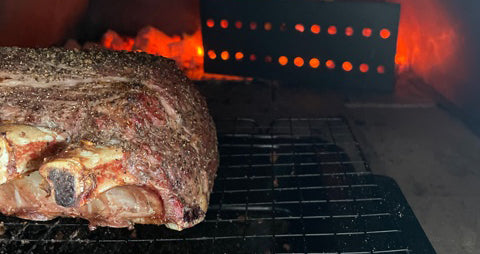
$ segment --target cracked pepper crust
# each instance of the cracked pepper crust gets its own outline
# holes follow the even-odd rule
[[[165,210],[165,217],[156,221],[178,230],[194,225],[204,218],[218,165],[218,156],[215,126],[209,114],[205,100],[177,67],[172,60],[143,53],[122,52],[102,50],[81,51],[52,48],[46,49],[0,48],[0,122],[22,124],[47,127],[67,137],[67,141],[71,144],[87,140],[99,145],[119,146],[127,156],[123,163],[124,168],[139,179],[137,184],[155,192],[161,197]]]

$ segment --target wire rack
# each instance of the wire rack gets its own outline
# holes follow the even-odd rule
[[[31,222],[9,217],[1,217],[4,226],[0,228],[0,238],[1,250],[5,253],[73,253],[254,253],[406,253],[417,252],[418,242],[422,242],[426,249],[432,248],[400,192],[385,191],[371,172],[359,146],[345,120],[341,118],[323,118],[319,119],[281,119],[264,128],[259,127],[254,120],[246,119],[236,119],[217,122],[221,162],[205,221],[190,229],[178,232],[154,225],[137,225],[134,230],[105,228],[89,231],[85,220],[61,218],[48,222]],[[413,242],[408,239],[415,235]]]

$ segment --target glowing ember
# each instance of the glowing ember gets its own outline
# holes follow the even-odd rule
[[[241,52],[237,52],[235,55],[235,59],[238,60],[242,60],[244,56],[245,55]]]
[[[223,60],[228,60],[229,59],[229,55],[228,51],[223,51],[221,54],[222,61]]]
[[[385,67],[381,65],[377,67],[377,72],[380,74],[384,74],[385,72]]]
[[[174,52],[175,48],[175,43],[181,42],[181,37],[177,36],[170,37],[161,31],[152,27],[146,27],[139,31],[135,39],[134,50],[146,52],[150,54],[161,55],[170,58],[174,58],[179,55]],[[184,47],[183,49],[189,49]]]
[[[305,28],[304,28],[303,24],[296,24],[295,26],[295,30],[296,30],[300,32],[304,32]]]
[[[286,65],[288,62],[288,58],[285,56],[280,56],[278,60],[279,64],[284,65]]]
[[[228,28],[228,21],[224,19],[223,18],[220,22],[220,26],[225,29]]]
[[[197,46],[197,55],[199,56],[203,56],[204,54],[203,48],[201,46]]]
[[[243,78],[227,75],[205,74],[203,70],[203,58],[205,53],[203,48],[201,32],[200,29],[192,35],[174,36],[170,36],[151,26],[141,29],[135,38],[121,36],[112,30],[107,31],[103,36],[102,41],[102,45],[106,48],[114,50],[139,51],[170,58],[176,61],[180,68],[185,71],[186,75],[191,79],[198,80],[207,78],[220,79],[238,80]],[[216,52],[209,50],[206,55],[211,59],[215,59],[218,57],[225,60],[229,59],[228,52]],[[213,20],[207,20],[207,26],[215,26]],[[228,23],[220,22],[220,26],[224,27],[228,27]],[[244,57],[237,54],[236,54],[236,59],[239,60]]]
[[[304,64],[304,62],[303,58],[299,57],[296,57],[294,60],[294,64],[298,67],[302,67]]]
[[[349,62],[347,61],[343,63],[342,66],[343,69],[348,72],[352,70],[353,68],[352,64]]]
[[[102,45],[107,48],[115,50],[124,50],[131,51],[135,42],[133,38],[126,37],[122,37],[115,32],[116,31],[108,30],[104,35],[102,41]]]
[[[332,60],[327,60],[325,63],[326,67],[329,69],[334,69],[335,67],[335,62]]]
[[[337,29],[336,26],[330,26],[328,29],[328,34],[333,35],[335,35],[337,33]]]
[[[451,64],[459,61],[452,61],[458,53],[461,37],[457,27],[445,7],[437,0],[419,0],[415,1],[399,0],[390,0],[394,2],[399,2],[402,6],[397,45],[397,53],[395,60],[398,72],[412,68],[421,76],[427,79],[434,76],[432,70],[437,69],[447,70],[452,68]],[[260,60],[255,54],[248,54],[240,52],[212,51],[204,52],[200,28],[193,35],[171,36],[153,27],[146,27],[140,31],[135,38],[122,36],[110,30],[105,33],[102,40],[102,45],[106,48],[114,50],[140,51],[171,58],[175,60],[191,79],[203,79],[207,77],[203,70],[203,61],[204,53],[210,59],[221,59],[225,61],[237,61],[248,60],[252,62]],[[246,28],[252,30],[261,28],[267,31],[272,30],[273,26],[271,22],[264,22],[260,25],[253,21],[243,23],[237,20],[230,23],[225,18],[216,22],[210,19],[204,24],[209,27],[218,27],[222,29],[239,29]],[[289,59],[285,56],[280,56],[277,64],[286,65],[291,61],[293,65],[300,67],[306,64],[312,68],[320,67],[320,62],[316,57],[306,61],[300,57]],[[357,31],[365,37],[379,36],[384,39],[392,39],[392,31],[385,28],[379,29],[364,27]],[[307,27],[303,24],[297,23],[293,28],[299,32],[305,32],[307,28],[312,34],[319,34],[322,28],[317,24],[312,24]],[[385,73],[384,66],[369,66],[365,63],[358,66],[359,70],[364,73],[375,70],[379,73]],[[336,64],[332,59],[324,62],[325,66],[329,69],[336,69]],[[242,79],[223,75],[214,75],[208,74],[209,78],[232,79]],[[330,26],[326,28],[327,34],[333,35],[339,32],[335,26]],[[352,63],[346,62],[341,64],[342,69],[349,71],[353,70]],[[351,36],[355,33],[353,27],[346,27],[344,32],[346,36]],[[268,64],[274,60],[270,55],[261,59]],[[288,25],[282,22],[278,29],[285,31]]]
[[[267,21],[264,25],[264,29],[267,31],[270,31],[272,28],[272,23],[268,22]]]
[[[320,66],[320,62],[319,59],[315,58],[312,58],[309,62],[310,66],[313,68],[318,68]]]
[[[242,22],[241,21],[237,21],[235,22],[235,26],[237,29],[241,29],[242,27]]]
[[[319,34],[321,30],[321,27],[320,26],[315,24],[316,25],[312,25],[311,28],[311,32],[315,34]]]
[[[354,31],[352,27],[346,27],[345,30],[345,35],[348,36],[352,36],[354,33]]]
[[[366,37],[370,37],[372,34],[372,29],[368,28],[364,28],[362,31],[362,35]]]
[[[210,19],[208,19],[206,23],[209,28],[210,26],[210,28],[214,27],[215,23],[214,20]]]
[[[388,39],[389,38],[391,34],[389,30],[387,29],[382,29],[380,32],[380,34],[381,38],[386,39]]]
[[[369,71],[369,65],[364,63],[360,65],[359,68],[361,72],[365,73]]]

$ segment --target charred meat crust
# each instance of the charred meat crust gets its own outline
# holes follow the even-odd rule
[[[205,212],[201,210],[202,209],[198,206],[196,206],[192,208],[185,209],[184,216],[184,218],[183,218],[185,222],[191,223],[197,220],[205,215]]]
[[[162,223],[175,224],[176,230],[192,226],[204,218],[218,165],[218,153],[215,127],[209,114],[205,100],[171,60],[142,53],[118,52],[103,50],[80,51],[57,49],[0,48],[0,123],[11,122],[47,127],[69,138],[68,143],[73,144],[82,140],[87,140],[99,145],[116,146],[122,149],[128,156],[122,161],[123,167],[138,179],[137,185],[156,190],[165,204],[165,217]],[[68,184],[59,184],[52,189],[67,190],[65,194],[58,198],[59,203],[69,206],[72,202]],[[61,176],[51,176],[57,180]]]

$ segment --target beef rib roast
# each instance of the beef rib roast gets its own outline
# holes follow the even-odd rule
[[[32,220],[48,220],[59,216],[86,218],[91,226],[130,227],[136,223],[147,224],[163,224],[177,231],[190,227],[202,221],[207,210],[210,194],[218,165],[218,153],[215,127],[203,98],[172,60],[143,53],[121,52],[101,50],[83,51],[51,49],[0,48],[0,213]]]

